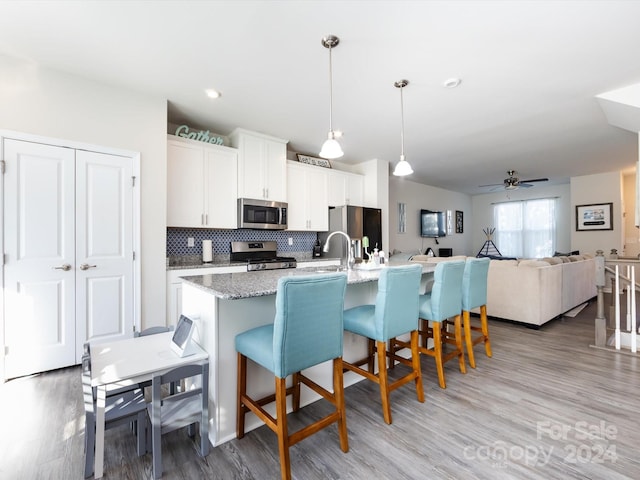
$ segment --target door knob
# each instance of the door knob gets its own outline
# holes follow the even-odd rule
[[[79,268],[82,270],[87,270],[91,268],[96,268],[96,265],[89,265],[85,263],[86,264],[81,264]]]
[[[59,269],[64,271],[68,271],[72,268],[70,264],[63,264],[63,265],[55,267],[52,268],[55,269]]]

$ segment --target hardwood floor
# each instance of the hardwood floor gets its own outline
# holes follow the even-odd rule
[[[554,479],[613,479],[640,478],[640,430],[637,419],[640,412],[640,358],[588,347],[593,341],[594,301],[575,318],[557,319],[537,330],[489,319],[494,358],[487,359],[481,346],[475,347],[477,368],[462,376],[453,361],[446,368],[447,390],[439,389],[433,358],[422,357],[426,402],[418,403],[411,385],[392,392],[393,425],[386,425],[382,418],[378,386],[366,380],[346,389],[347,416],[350,450],[346,455],[340,449],[336,427],[326,429],[291,448],[292,475],[297,479]],[[0,479],[79,479],[83,477],[83,409],[79,366],[10,381],[0,387]],[[280,476],[276,436],[266,426],[214,449],[205,460],[197,456],[197,445],[181,430],[163,436],[163,479],[276,479]],[[105,479],[152,479],[150,454],[137,458],[133,436],[126,426],[106,431]],[[321,401],[287,417],[293,426],[310,417],[316,418],[330,408]],[[392,375],[398,375],[406,371],[400,365]]]

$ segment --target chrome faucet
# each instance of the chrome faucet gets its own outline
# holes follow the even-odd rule
[[[329,249],[329,242],[332,237],[337,234],[344,236],[347,242],[347,252],[346,265],[347,269],[351,270],[355,264],[355,260],[353,250],[351,238],[345,232],[339,231],[331,232],[327,238],[323,247],[323,251],[326,253]]]

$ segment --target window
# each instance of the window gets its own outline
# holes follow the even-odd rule
[[[555,251],[556,238],[555,217],[555,199],[537,199],[530,200],[500,203],[494,205],[495,239],[497,248],[503,256],[523,258],[540,258],[553,255]]]

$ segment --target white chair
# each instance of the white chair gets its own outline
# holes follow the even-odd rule
[[[142,390],[138,389],[128,389],[118,393],[111,391],[106,398],[105,417],[105,430],[118,425],[133,422],[137,424],[137,452],[140,457],[146,453],[146,413],[147,407]],[[82,360],[82,378],[85,415],[85,479],[94,473],[96,424],[96,389],[91,386],[91,362],[90,355],[84,354]]]
[[[161,478],[162,472],[161,435],[189,425],[188,433],[192,437],[195,433],[194,424],[199,422],[200,438],[200,453],[203,457],[209,454],[208,423],[208,388],[209,366],[208,362],[201,365],[189,365],[178,367],[161,375],[155,375],[152,380],[152,403],[147,407],[151,423],[151,439],[153,459],[153,471],[154,479]],[[179,382],[186,379],[186,390],[164,396],[161,388],[163,384]]]

